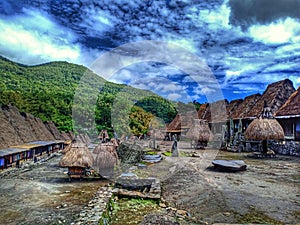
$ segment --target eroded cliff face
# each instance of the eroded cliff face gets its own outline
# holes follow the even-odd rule
[[[2,106],[0,109],[0,149],[9,147],[15,145],[21,144],[27,142],[41,140],[47,141],[54,140],[64,140],[64,138],[52,122],[43,123],[41,119],[37,118],[30,114],[26,113],[22,113],[14,106]]]

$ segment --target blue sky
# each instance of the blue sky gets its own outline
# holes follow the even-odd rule
[[[92,0],[55,0],[51,1],[31,0],[7,0],[0,2],[0,54],[14,61],[29,65],[61,60],[84,65],[93,69],[93,63],[102,55],[119,46],[130,43],[147,40],[161,41],[175,44],[197,55],[208,67],[218,82],[225,98],[230,100],[244,97],[248,95],[264,91],[269,83],[288,78],[293,81],[295,88],[300,85],[300,0],[250,0],[246,1],[234,0],[178,0],[156,1],[150,0],[144,1],[104,0],[100,1]],[[207,95],[213,95],[216,88],[205,84],[200,87],[198,83],[194,82],[188,74],[170,65],[156,62],[141,62],[124,68],[112,76],[106,78],[114,82],[129,84],[136,87],[151,90],[163,96],[173,100],[188,101],[197,100],[204,103]],[[205,80],[205,74],[199,74]]]

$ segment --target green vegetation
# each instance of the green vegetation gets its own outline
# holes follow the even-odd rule
[[[177,113],[176,109],[174,104],[173,104],[169,101],[158,96],[149,96],[151,97],[147,97],[137,102],[136,105],[141,107],[142,108],[146,111],[151,113],[157,117],[161,118],[165,123],[170,123],[176,115]]]
[[[115,225],[123,224],[121,225],[132,224],[140,224],[144,216],[150,213],[152,213],[159,210],[160,208],[156,200],[150,200],[135,198],[120,198],[115,204],[112,213],[110,224],[112,225],[117,224]]]
[[[162,98],[149,91],[141,90],[124,85],[108,82],[90,71],[86,67],[65,62],[53,62],[35,66],[29,66],[21,65],[0,57],[0,105],[6,105],[10,104],[14,105],[24,112],[30,113],[44,121],[53,121],[60,131],[66,131],[70,130],[90,132],[86,129],[94,125],[98,131],[105,129],[112,135],[113,131],[117,131],[118,135],[125,134],[130,132],[136,135],[146,134],[150,122],[155,116],[159,117],[167,123],[173,120],[176,114],[175,103]],[[76,118],[80,123],[74,123],[72,118]]]

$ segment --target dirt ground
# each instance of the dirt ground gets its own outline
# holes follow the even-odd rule
[[[180,141],[178,147],[182,157],[169,157],[165,156],[163,161],[149,166],[143,169],[133,166],[130,170],[141,177],[156,177],[161,180],[162,192],[162,197],[168,206],[187,211],[196,225],[205,222],[209,224],[218,223],[249,223],[272,224],[296,224],[300,222],[299,186],[300,180],[300,158],[284,156],[280,155],[273,159],[255,159],[247,157],[250,153],[235,153],[213,150],[196,150],[197,157],[186,157],[187,153],[193,152],[186,143]],[[66,174],[66,170],[58,167],[60,155],[34,168],[15,173],[1,178],[0,189],[0,199],[1,203],[0,224],[35,224],[39,225],[46,224],[70,224],[99,188],[109,182],[104,180],[86,181],[75,181],[69,182]],[[243,159],[248,166],[246,171],[236,173],[220,172],[211,169],[211,160],[216,159]],[[162,149],[169,150],[170,146]]]
[[[154,176],[160,178],[162,182],[162,194],[163,198],[169,205],[178,209],[186,210],[196,222],[205,222],[209,224],[218,223],[247,223],[280,224],[300,224],[300,195],[299,191],[300,177],[300,159],[295,157],[283,156],[279,155],[275,158],[256,159],[248,156],[253,153],[236,153],[221,151],[206,149],[208,150],[195,150],[200,157],[166,157],[165,160],[155,165],[149,166],[147,170],[138,170],[137,173],[141,176]],[[211,160],[216,159],[240,159],[245,161],[248,166],[246,171],[234,173],[215,171],[212,167]],[[183,156],[188,152],[194,152],[189,148],[187,143],[179,143],[179,150]]]
[[[101,186],[107,184],[107,181],[102,180],[88,181],[69,181],[68,177],[65,173],[67,169],[58,168],[58,163],[61,157],[59,156],[31,169],[22,170],[1,178],[0,189],[0,201],[1,203],[0,224],[12,225],[17,224],[28,225],[69,224],[74,221],[79,212],[87,203]]]

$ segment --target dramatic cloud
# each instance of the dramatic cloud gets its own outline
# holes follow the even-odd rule
[[[0,54],[21,63],[30,64],[36,64],[56,60],[65,60],[90,66],[101,54],[123,44],[146,40],[163,41],[176,44],[195,54],[207,64],[212,71],[199,67],[199,74],[196,78],[170,65],[153,62],[145,62],[129,66],[108,78],[113,82],[129,84],[133,86],[154,91],[166,97],[183,101],[191,101],[183,99],[202,100],[209,94],[213,94],[219,88],[209,74],[214,74],[227,98],[232,99],[263,91],[268,83],[287,78],[291,79],[295,86],[299,86],[300,68],[300,0],[294,0],[197,0],[193,1],[185,0],[149,1],[136,0],[132,1],[118,0],[111,1],[107,0],[98,1],[94,0],[53,0],[49,2],[37,0],[28,1],[24,0],[17,1],[9,0],[0,2]]]
[[[0,49],[1,53],[8,57],[26,64],[34,64],[56,60],[65,60],[77,62],[80,56],[80,46],[72,43],[76,40],[73,32],[63,28],[54,23],[49,19],[36,11],[28,10],[23,10],[24,14],[21,16],[17,16],[10,21],[9,21],[7,17],[2,17],[0,20]]]

